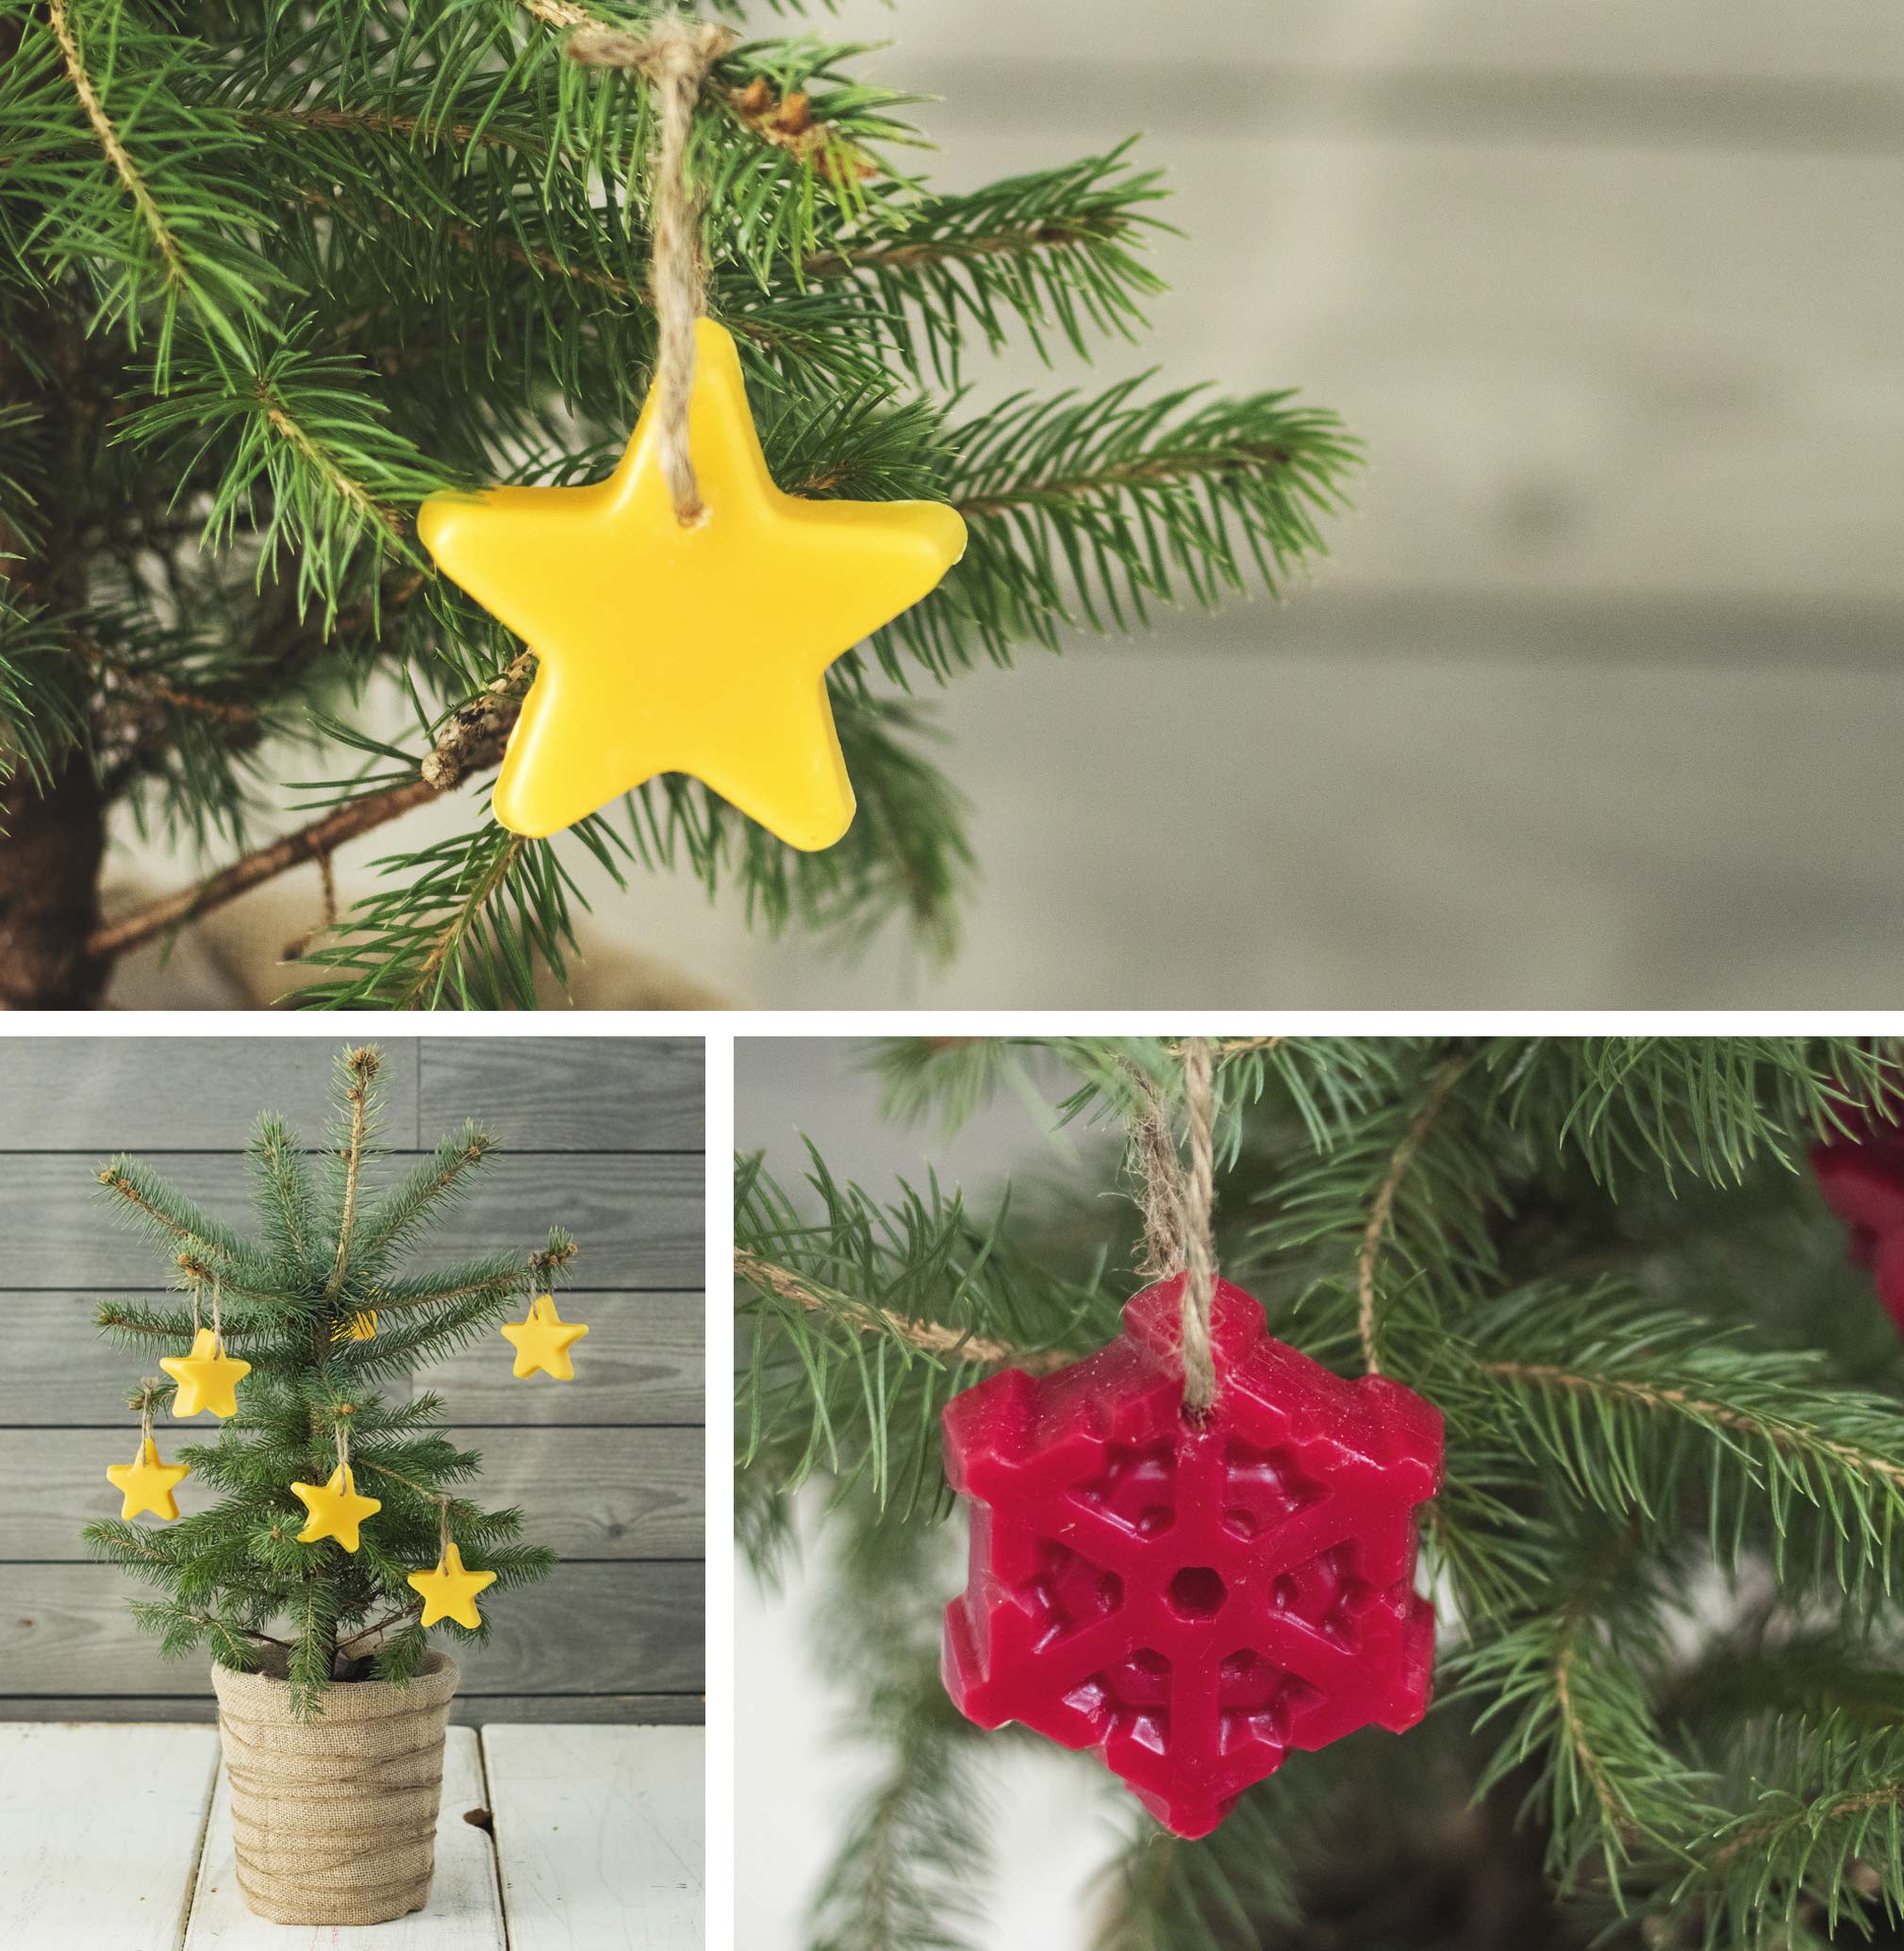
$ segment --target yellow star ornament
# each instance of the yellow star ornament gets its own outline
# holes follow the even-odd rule
[[[179,1513],[174,1494],[177,1485],[190,1475],[189,1465],[167,1466],[160,1462],[155,1439],[148,1437],[143,1440],[139,1460],[131,1464],[108,1465],[107,1474],[112,1485],[123,1493],[122,1520],[129,1521],[141,1512],[148,1512],[165,1521],[177,1520]]]
[[[588,1325],[562,1322],[552,1296],[545,1294],[534,1298],[528,1317],[521,1324],[504,1324],[499,1331],[514,1345],[517,1351],[512,1371],[515,1378],[527,1378],[539,1370],[557,1380],[572,1380],[574,1371],[570,1350],[575,1342],[589,1332]]]
[[[783,494],[770,479],[750,413],[738,356],[726,329],[700,320],[688,439],[706,519],[690,528],[678,521],[660,465],[657,401],[652,389],[626,452],[609,478],[586,488],[496,487],[477,496],[434,496],[419,511],[419,535],[445,573],[524,640],[539,661],[493,791],[493,812],[504,827],[534,838],[561,830],[661,772],[688,772],[795,849],[817,851],[844,835],[855,808],[823,681],[827,667],[863,637],[925,596],[965,552],[965,522],[938,503],[814,501]]]
[[[450,1541],[435,1571],[408,1574],[407,1582],[424,1598],[421,1624],[425,1629],[446,1618],[473,1630],[481,1622],[474,1596],[495,1581],[497,1575],[491,1571],[466,1571],[457,1546]]]
[[[236,1414],[235,1385],[251,1371],[251,1364],[226,1355],[222,1340],[210,1328],[200,1328],[189,1356],[161,1358],[159,1364],[177,1383],[173,1408],[174,1415],[186,1418],[207,1410],[224,1419]]]
[[[334,1538],[348,1553],[359,1548],[359,1525],[381,1509],[381,1501],[356,1494],[353,1472],[339,1465],[323,1487],[294,1480],[290,1487],[309,1513],[306,1526],[296,1536],[296,1542],[309,1543]]]

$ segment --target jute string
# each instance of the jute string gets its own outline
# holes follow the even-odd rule
[[[1143,1182],[1144,1248],[1140,1270],[1151,1279],[1184,1271],[1180,1334],[1184,1370],[1184,1409],[1193,1420],[1206,1416],[1216,1397],[1216,1377],[1211,1333],[1216,1265],[1212,1219],[1214,1205],[1214,1058],[1208,1038],[1188,1038],[1183,1047],[1189,1170],[1184,1171],[1163,1097],[1147,1079],[1139,1079],[1140,1103],[1131,1125],[1131,1143]]]
[[[652,290],[658,323],[657,428],[660,461],[678,521],[687,527],[706,520],[690,453],[689,409],[696,367],[695,322],[704,308],[705,271],[699,202],[687,177],[687,152],[694,111],[709,68],[737,43],[733,30],[678,16],[660,21],[640,36],[611,28],[582,27],[566,43],[569,57],[587,65],[637,70],[655,91],[659,127],[652,192]]]
[[[141,1430],[139,1449],[134,1463],[142,1463],[146,1452],[146,1447],[153,1439],[153,1417],[152,1403],[155,1393],[164,1385],[163,1378],[142,1377],[141,1381]]]
[[[213,1333],[220,1353],[223,1353],[220,1278],[214,1270],[211,1276],[211,1304]],[[194,1348],[201,1330],[201,1308],[204,1281],[194,1279],[191,1289],[192,1302],[192,1331]]]
[[[315,1722],[297,1722],[282,1678],[214,1668],[240,1890],[253,1913],[280,1923],[343,1925],[382,1923],[421,1908],[429,1896],[447,1715],[458,1676],[454,1662],[432,1652],[416,1678],[402,1688],[377,1680],[333,1685]]]

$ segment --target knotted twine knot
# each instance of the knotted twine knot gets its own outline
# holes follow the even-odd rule
[[[1214,1061],[1209,1038],[1188,1038],[1184,1046],[1188,1170],[1184,1171],[1163,1097],[1149,1080],[1140,1078],[1140,1103],[1132,1124],[1132,1146],[1143,1181],[1144,1250],[1139,1271],[1157,1280],[1182,1270],[1184,1275],[1180,1322],[1184,1413],[1195,1421],[1206,1416],[1215,1399],[1216,1381],[1211,1328],[1215,1281],[1215,1255],[1212,1221],[1214,1202]]]
[[[688,421],[696,364],[695,322],[704,307],[705,275],[699,203],[687,181],[686,157],[693,113],[709,69],[737,42],[736,34],[728,28],[677,16],[659,21],[643,35],[597,25],[578,28],[566,44],[567,56],[584,65],[638,71],[656,92],[659,130],[651,199],[652,260],[651,286],[657,320],[657,429],[660,462],[678,520],[685,527],[706,520],[691,458]]]

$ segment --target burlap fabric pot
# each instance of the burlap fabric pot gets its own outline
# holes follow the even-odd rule
[[[426,1903],[431,1881],[449,1706],[460,1676],[445,1654],[430,1652],[418,1678],[403,1688],[378,1681],[333,1684],[318,1720],[301,1723],[292,1716],[288,1684],[270,1673],[242,1674],[213,1666],[221,1736],[230,1788],[238,1877],[246,1907],[256,1915],[285,1925],[366,1925],[400,1918]]]

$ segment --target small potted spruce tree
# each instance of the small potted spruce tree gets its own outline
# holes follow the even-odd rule
[[[560,1278],[576,1248],[559,1230],[534,1254],[498,1253],[436,1271],[400,1271],[422,1233],[455,1212],[495,1141],[472,1124],[379,1195],[364,1182],[378,1123],[377,1051],[352,1048],[339,1061],[339,1131],[320,1173],[276,1115],[261,1116],[248,1150],[258,1231],[246,1238],[132,1161],[117,1158],[98,1174],[107,1197],[166,1253],[182,1299],[167,1307],[107,1303],[97,1320],[111,1338],[159,1360],[128,1398],[142,1419],[138,1456],[109,1469],[124,1515],[85,1527],[92,1550],[160,1591],[131,1608],[169,1658],[210,1651],[243,1898],[255,1913],[283,1924],[371,1924],[404,1915],[426,1902],[432,1872],[445,1728],[459,1671],[429,1633],[481,1643],[494,1598],[552,1570],[554,1553],[517,1542],[521,1513],[486,1511],[461,1494],[481,1460],[445,1439],[438,1395],[388,1396],[382,1387],[501,1325],[507,1314]],[[566,1349],[581,1327],[559,1324],[552,1300],[538,1298],[521,1330],[515,1373],[573,1374]],[[161,1459],[153,1415],[219,1417],[216,1438]]]

